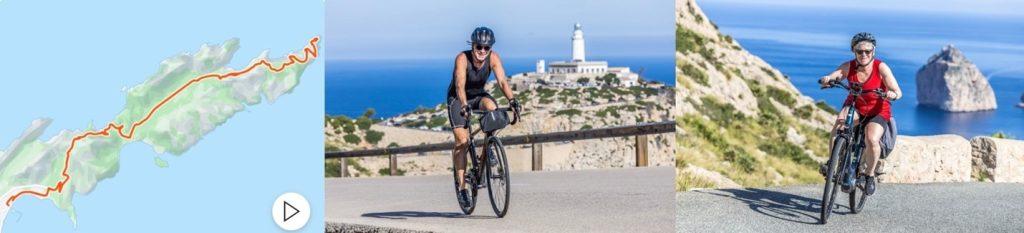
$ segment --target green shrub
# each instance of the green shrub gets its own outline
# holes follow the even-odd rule
[[[434,116],[436,117],[432,117],[426,125],[431,128],[437,127],[441,127],[447,124],[449,122],[448,121],[447,117],[443,116]]]
[[[388,167],[384,168],[382,168],[378,170],[378,174],[384,176],[390,175],[390,168]],[[403,176],[406,172],[406,171],[401,169],[397,169],[397,172],[396,172],[398,176]]]
[[[1013,135],[1006,133],[1002,131],[999,131],[995,133],[990,137],[996,138],[1005,139],[1015,139],[1015,137]]]
[[[365,115],[362,116],[361,116],[356,120],[356,124],[360,130],[369,130],[371,125],[373,124],[373,121]]]
[[[745,117],[735,109],[732,105],[721,103],[713,97],[709,96],[705,96],[701,98],[702,102],[702,105],[700,105],[700,111],[713,120],[718,122],[722,122],[723,125],[731,125],[733,121],[740,120]]]
[[[751,156],[743,151],[730,148],[723,154],[725,159],[726,160],[732,162],[738,167],[747,173],[755,171],[756,159]]]
[[[775,74],[770,68],[764,67],[760,67],[761,70],[767,75],[772,78],[777,80],[777,78]]]
[[[581,115],[582,112],[580,110],[576,109],[567,109],[563,110],[560,110],[555,112],[555,115],[558,116],[564,115],[566,116],[570,116]]]
[[[689,29],[683,27],[677,24],[676,35],[676,50],[684,54],[688,54],[693,52],[704,45],[708,40],[702,36]]]
[[[351,134],[346,134],[343,138],[346,143],[355,144],[357,144],[361,142],[361,140],[357,135]]]
[[[798,146],[783,139],[779,138],[781,140],[773,140],[761,142],[758,146],[759,149],[770,155],[791,160],[799,164],[808,165],[816,165],[817,163]]]
[[[690,77],[691,78],[698,83],[704,86],[708,86],[708,78],[706,74],[701,70],[692,64],[686,63],[680,68],[684,76]]]
[[[366,142],[376,145],[382,138],[384,135],[384,133],[379,131],[369,130],[366,133],[364,138]]]
[[[773,86],[767,86],[767,94],[772,98],[789,107],[793,107],[796,102],[796,100],[790,92],[785,91]]]
[[[342,127],[343,132],[350,134],[355,132],[355,125],[354,125],[351,123],[346,123],[348,124],[343,124]]]
[[[363,113],[362,117],[363,116],[367,118],[373,118],[376,112],[374,108],[367,108],[367,110]]]
[[[838,114],[838,110],[837,110],[823,101],[817,101],[815,104],[817,107],[830,113],[831,114]]]
[[[795,115],[800,118],[805,119],[810,119],[813,115],[814,108],[812,105],[808,104],[797,108],[794,111],[794,115]]]

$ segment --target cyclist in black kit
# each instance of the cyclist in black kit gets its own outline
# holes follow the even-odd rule
[[[470,39],[471,49],[459,53],[456,57],[452,80],[448,89],[447,98],[449,120],[454,133],[455,145],[453,152],[453,162],[458,179],[460,205],[466,206],[470,204],[469,191],[465,184],[466,156],[469,140],[469,132],[466,127],[470,122],[469,115],[472,110],[493,110],[497,108],[497,104],[494,98],[485,90],[485,86],[493,70],[497,83],[514,111],[519,111],[520,107],[514,97],[510,87],[507,82],[502,62],[497,52],[491,50],[495,42],[494,34],[492,30],[486,27],[478,27],[472,32]],[[486,161],[493,164],[497,161]]]

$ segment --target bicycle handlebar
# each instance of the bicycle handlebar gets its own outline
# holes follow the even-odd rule
[[[514,109],[507,107],[503,107],[505,108],[497,108],[494,110],[473,110],[469,112],[472,114],[485,114],[492,111],[504,111],[508,112],[509,111],[513,112],[513,118],[510,122],[511,125],[515,125],[518,121],[520,117],[519,112]]]
[[[895,101],[895,99],[891,99],[887,97],[886,92],[881,89],[875,89],[868,91],[863,90],[857,91],[852,89],[850,86],[843,82],[834,80],[827,83],[821,89],[833,88],[838,87],[850,91],[852,95],[854,93],[858,94],[863,94],[872,93],[884,100],[889,101]]]

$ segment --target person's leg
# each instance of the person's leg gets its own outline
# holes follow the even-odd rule
[[[865,165],[865,174],[869,176],[875,176],[875,170],[881,151],[881,145],[880,140],[884,131],[884,127],[876,121],[870,121],[865,128],[865,149],[863,154],[863,163]]]
[[[453,157],[453,165],[456,170],[456,173],[458,178],[458,184],[460,188],[464,189],[466,188],[465,184],[466,156],[468,146],[469,138],[468,140],[469,133],[466,128],[459,127],[454,129],[453,129],[455,140],[455,144],[452,155]]]
[[[464,127],[467,122],[465,117],[461,115],[462,105],[461,103],[453,98],[449,98],[448,110],[450,125],[453,130],[453,135],[455,139],[455,144],[452,151],[453,164],[453,168],[456,172],[458,186],[461,188],[465,188],[465,182],[466,156],[468,144],[468,130]]]
[[[479,109],[490,110],[494,110],[498,107],[493,97],[487,96],[481,98],[480,103]]]

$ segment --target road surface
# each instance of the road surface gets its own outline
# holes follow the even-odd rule
[[[457,205],[451,175],[363,178],[328,178],[325,182],[326,201],[325,216],[328,232],[388,231],[393,232],[424,231],[457,232],[668,232],[675,230],[674,213],[674,167],[658,167],[654,168],[621,168],[597,170],[517,172],[511,174],[511,199],[508,214],[503,218],[496,218],[491,207],[485,189],[481,193],[475,212],[468,216],[462,214]]]
[[[691,191],[677,193],[677,216],[678,232],[871,232],[1024,232],[1024,184],[990,183],[971,183],[889,184],[880,184],[875,194],[870,197],[862,213],[849,214],[847,194],[840,192],[837,196],[837,208],[826,225],[818,225],[822,185],[811,185],[758,189],[754,188]]]

